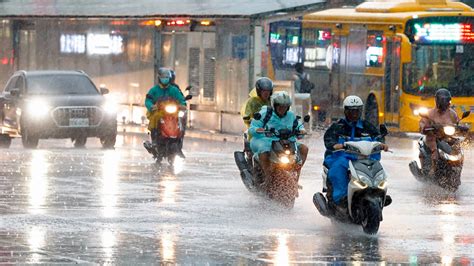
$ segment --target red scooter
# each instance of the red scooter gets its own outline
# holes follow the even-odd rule
[[[180,110],[180,105],[175,99],[166,99],[156,103],[157,110],[163,114],[158,122],[159,133],[156,137],[156,145],[154,145],[149,141],[144,141],[144,146],[149,153],[152,154],[157,163],[161,163],[162,159],[166,158],[169,164],[173,165],[176,155],[180,156],[184,158],[184,155],[182,151],[182,147],[185,130],[186,120],[186,110]],[[193,96],[187,95],[184,100],[190,100]]]

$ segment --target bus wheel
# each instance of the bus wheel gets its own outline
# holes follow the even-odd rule
[[[379,119],[378,115],[379,111],[378,110],[378,105],[375,96],[372,94],[368,97],[365,110],[365,119],[375,126],[376,127],[380,126],[379,125]]]

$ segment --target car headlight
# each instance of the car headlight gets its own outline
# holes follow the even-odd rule
[[[40,118],[44,117],[49,114],[49,112],[51,108],[44,100],[40,99],[35,99],[29,102],[28,101],[27,110],[28,114],[36,118]]]
[[[106,112],[110,114],[113,114],[117,112],[118,108],[117,104],[116,103],[109,100],[102,105],[102,109]]]
[[[416,116],[423,115],[427,115],[429,110],[427,109],[429,108],[423,107],[417,107],[419,108],[415,108],[413,111],[413,114]]]
[[[166,112],[171,114],[172,113],[176,113],[178,109],[176,105],[167,105],[166,104],[165,109]]]
[[[443,129],[444,133],[449,136],[450,136],[454,135],[456,131],[455,127],[451,126],[444,126]]]
[[[281,156],[280,158],[280,162],[284,164],[288,164],[290,161],[289,157],[287,156]]]

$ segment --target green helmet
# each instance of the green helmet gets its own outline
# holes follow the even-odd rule
[[[288,108],[291,106],[292,102],[290,97],[288,93],[284,91],[281,91],[274,93],[271,98],[271,104],[273,108],[277,108],[275,107],[279,105],[282,106],[287,106]]]

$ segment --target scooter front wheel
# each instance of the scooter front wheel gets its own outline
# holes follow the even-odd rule
[[[375,202],[370,201],[366,206],[365,214],[361,224],[365,233],[370,234],[376,234],[378,231],[380,223],[380,219],[382,210],[380,206],[380,205]]]
[[[298,185],[297,181],[296,172],[278,171],[273,170],[269,182],[265,185],[266,187],[267,194],[269,198],[279,203],[284,207],[288,209],[292,209],[294,205],[296,197],[298,193]]]

